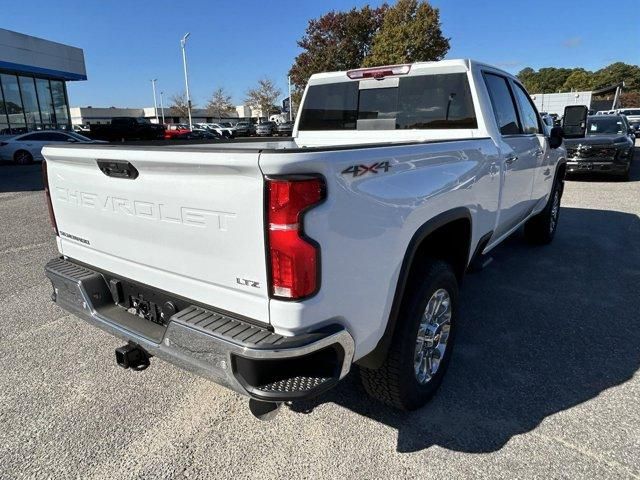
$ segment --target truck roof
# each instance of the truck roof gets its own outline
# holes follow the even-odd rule
[[[449,60],[418,62],[411,63],[411,70],[409,75],[417,73],[426,73],[425,70],[430,70],[434,73],[456,73],[468,71],[475,67],[485,67],[501,71],[504,75],[515,78],[512,74],[486,63],[471,59],[449,59]],[[324,83],[333,80],[344,80],[347,76],[347,71],[337,71],[333,72],[326,72],[315,74],[310,77],[309,83]],[[381,68],[382,66],[372,67],[373,68]]]

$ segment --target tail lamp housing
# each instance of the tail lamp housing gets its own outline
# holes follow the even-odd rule
[[[47,161],[43,159],[42,164],[42,177],[44,189],[45,197],[48,209],[50,221],[53,229],[56,235],[58,235],[58,230],[54,212],[52,204],[48,178]]]
[[[270,284],[270,297],[285,300],[300,300],[311,296],[316,293],[320,285],[320,248],[317,242],[305,235],[304,231],[303,218],[306,212],[323,202],[326,196],[326,184],[323,177],[316,175],[296,175],[266,177],[266,217],[268,249],[267,260]]]

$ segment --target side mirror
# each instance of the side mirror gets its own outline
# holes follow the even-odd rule
[[[562,125],[565,134],[565,138],[584,138],[586,134],[586,123],[588,111],[587,107],[583,105],[575,105],[571,106],[565,106],[564,115]]]
[[[554,127],[550,130],[549,139],[549,144],[552,149],[555,149],[561,146],[564,136],[564,131],[562,127]]]

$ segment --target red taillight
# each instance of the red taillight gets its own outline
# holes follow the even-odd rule
[[[347,72],[347,76],[351,79],[362,79],[367,78],[382,79],[388,76],[401,75],[408,74],[411,68],[411,64],[406,64],[404,65],[396,65],[379,67],[351,70]]]
[[[270,294],[274,297],[288,299],[300,299],[315,293],[319,286],[319,270],[320,252],[317,243],[305,236],[302,222],[304,213],[325,199],[325,184],[323,178],[312,176],[298,176],[283,178],[267,178],[267,216],[269,264],[271,274],[270,283]]]
[[[47,165],[46,160],[42,160],[42,174],[44,189],[50,220],[51,224],[56,235],[58,235],[57,225],[54,213],[50,194],[48,178]]]

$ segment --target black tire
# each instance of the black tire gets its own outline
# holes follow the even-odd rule
[[[32,164],[34,160],[32,155],[28,151],[24,150],[19,150],[14,153],[14,163],[18,165],[28,165]]]
[[[563,189],[563,183],[564,179],[557,179],[550,194],[548,202],[544,209],[538,214],[527,221],[524,230],[525,236],[528,241],[534,244],[542,245],[551,243],[555,236],[559,219],[560,211],[560,206]]]
[[[456,318],[458,307],[458,286],[456,277],[452,268],[448,263],[440,260],[429,260],[418,275],[414,275],[410,287],[403,301],[398,322],[387,357],[381,367],[377,369],[360,368],[360,374],[363,386],[369,395],[390,406],[403,410],[415,410],[427,403],[436,392],[446,372],[452,353],[455,337]],[[441,290],[445,290],[449,296],[451,312],[448,335],[446,339],[444,353],[435,372],[425,383],[420,383],[414,362],[417,357],[417,349],[418,332],[425,310],[430,300]]]

